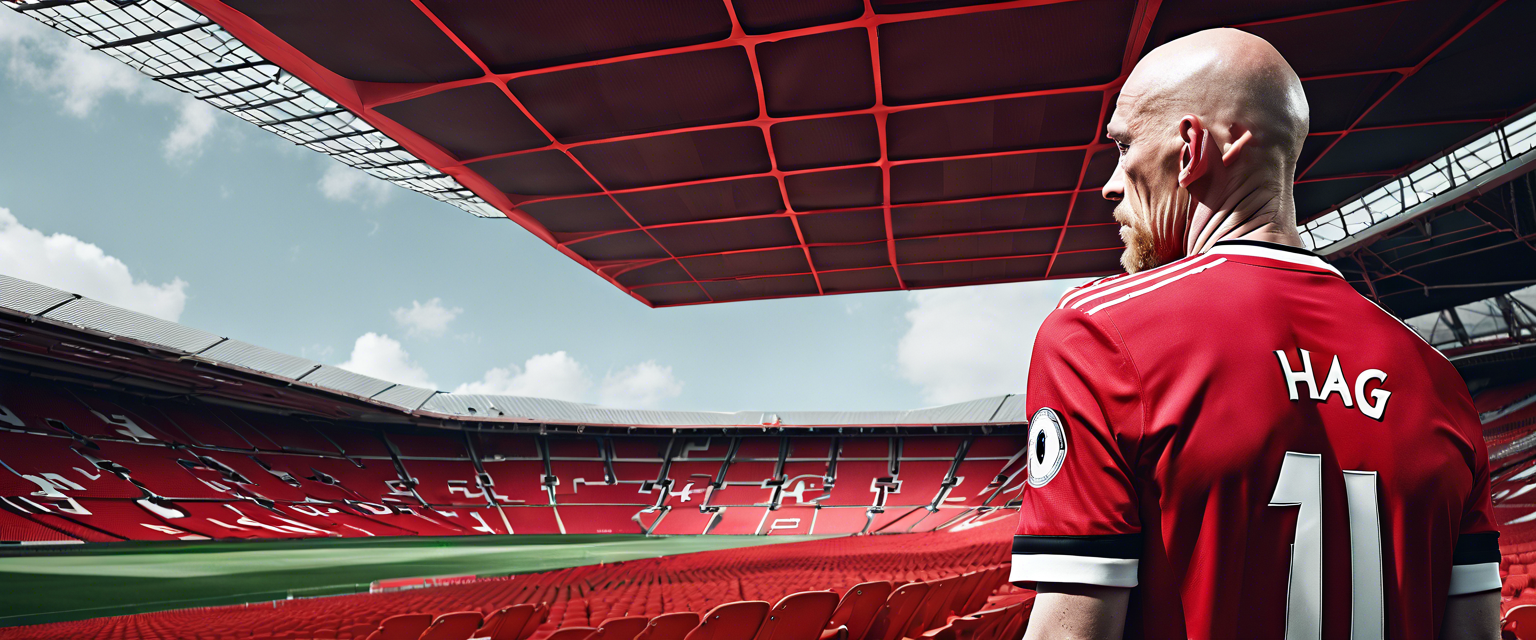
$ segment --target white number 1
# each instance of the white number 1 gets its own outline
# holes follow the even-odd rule
[[[1268,506],[1299,507],[1294,540],[1292,544],[1285,640],[1319,640],[1322,634],[1322,504],[1321,455],[1286,451],[1275,491]],[[1364,471],[1343,471],[1349,520],[1351,571],[1351,640],[1379,640],[1384,638],[1383,587],[1379,514],[1377,500],[1377,473]]]

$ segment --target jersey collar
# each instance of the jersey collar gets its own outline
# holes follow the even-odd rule
[[[1312,252],[1302,248],[1254,240],[1234,239],[1217,242],[1206,254],[1228,256],[1243,262],[1242,258],[1257,258],[1284,263],[1293,267],[1299,267],[1307,270],[1330,273],[1342,278],[1342,274],[1333,266]]]

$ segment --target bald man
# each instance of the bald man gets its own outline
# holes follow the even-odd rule
[[[1125,274],[1089,283],[1066,294],[1039,330],[1030,370],[1027,466],[1010,580],[1039,591],[1026,639],[1127,638],[1255,640],[1497,638],[1499,551],[1491,514],[1487,454],[1465,384],[1445,358],[1392,317],[1355,292],[1332,266],[1302,248],[1296,227],[1292,177],[1308,130],[1308,109],[1299,78],[1275,49],[1258,37],[1235,30],[1211,30],[1173,41],[1149,53],[1126,80],[1106,131],[1120,152],[1119,166],[1103,190],[1123,228]]]

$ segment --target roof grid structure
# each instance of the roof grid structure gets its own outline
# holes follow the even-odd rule
[[[1099,133],[1125,74],[1148,48],[1197,29],[1231,25],[1267,37],[1296,65],[1314,108],[1314,129],[1298,173],[1303,218],[1310,217],[1511,114],[1536,96],[1506,74],[1466,70],[1468,58],[1520,48],[1519,19],[1530,7],[1499,0],[1393,0],[1363,4],[1338,1],[1215,3],[1203,0],[1026,0],[1003,2],[685,0],[463,3],[450,0],[369,0],[367,13],[345,0],[317,4],[263,0],[187,0],[287,69],[315,68],[313,83],[566,254],[651,306],[1096,275],[1116,271],[1120,244],[1110,207],[1094,193],[1114,168],[1115,156]]]
[[[1351,235],[1324,248],[1331,261],[1356,289],[1399,317],[1408,318],[1495,296],[1536,283],[1536,168],[1536,154],[1528,150],[1499,165],[1494,154],[1479,153],[1496,147],[1475,144],[1447,159],[1438,160],[1427,167],[1429,175],[1409,174],[1419,182],[1401,189],[1437,189],[1439,193],[1398,195],[1403,201],[1422,196],[1423,201],[1401,212],[1354,231]],[[1352,214],[1359,218],[1392,210],[1394,199],[1373,192],[1367,195],[1366,206],[1379,207]],[[1505,136],[1500,141],[1513,143],[1517,138]]]
[[[195,10],[172,0],[142,0],[131,4],[100,0],[0,0],[0,4],[18,11],[136,69],[152,79],[223,110],[294,143],[331,156],[345,164],[482,217],[502,216],[457,182],[404,150],[399,144],[295,76],[268,61]]]
[[[1534,156],[1521,158],[1536,147],[1536,110],[1502,124],[1492,131],[1424,164],[1420,167],[1302,225],[1300,229],[1303,242],[1307,247],[1325,255],[1336,252],[1376,225],[1389,226],[1395,217],[1432,202],[1434,198],[1469,184],[1490,171],[1518,160],[1530,162]]]
[[[1115,168],[1115,153],[1100,133],[1126,74],[1148,49],[1195,30],[1228,25],[1264,36],[1293,62],[1312,106],[1312,130],[1298,167],[1297,206],[1304,223],[1522,110],[1536,98],[1536,54],[1525,41],[1536,3],[1504,0],[1256,0],[1242,3],[1207,0],[803,0],[665,0],[467,3],[456,0],[151,0],[119,10],[110,0],[50,1],[0,0],[39,17],[80,7],[131,24],[150,6],[182,16],[157,27],[165,42],[220,33],[237,37],[238,57],[205,67],[232,71],[149,71],[166,82],[264,71],[275,80],[301,82],[306,107],[264,120],[276,128],[319,122],[336,131],[311,147],[354,140],[344,126],[377,130],[378,146],[354,151],[372,173],[412,166],[467,211],[506,216],[637,299],[658,306],[1096,275],[1118,271],[1119,237],[1111,206],[1095,193]],[[232,93],[221,107],[239,114],[289,103],[289,96]],[[364,158],[382,148],[404,157]],[[140,51],[148,42],[106,49]]]

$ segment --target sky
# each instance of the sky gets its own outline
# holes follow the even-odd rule
[[[909,409],[1024,391],[1034,333],[1061,293],[1078,282],[1057,281],[649,309],[506,219],[481,219],[344,166],[148,80],[139,73],[13,11],[0,10],[0,258],[0,273],[48,285],[211,332],[396,382],[450,391],[538,396],[619,407],[736,411]]]

